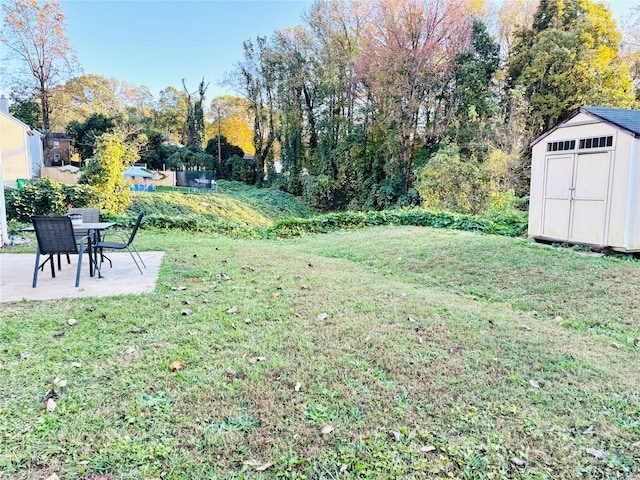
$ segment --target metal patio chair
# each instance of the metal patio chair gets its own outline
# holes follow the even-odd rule
[[[145,269],[146,267],[139,253],[133,244],[133,242],[145,212],[141,212],[137,218],[132,231],[128,239],[115,232],[109,232],[105,234],[105,238],[110,235],[115,235],[120,238],[121,242],[115,242],[101,241],[97,242],[95,246],[96,252],[99,252],[101,264],[105,258],[109,263],[112,269],[112,261],[103,252],[104,249],[122,250],[127,250],[130,254],[141,274],[143,274],[142,270],[134,255],[134,251]]]
[[[35,263],[32,288],[36,287],[39,269],[43,269],[48,261],[51,265],[52,278],[55,278],[54,256],[58,256],[58,263],[60,254],[78,254],[78,262],[75,286],[79,286],[82,261],[82,257],[85,251],[85,242],[88,246],[88,236],[82,237],[78,245],[70,217],[66,216],[33,216],[32,221],[38,244]],[[40,255],[48,255],[48,258],[40,265]],[[97,269],[98,265],[94,262]]]

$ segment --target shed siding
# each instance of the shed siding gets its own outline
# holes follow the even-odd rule
[[[531,190],[529,229],[530,236],[560,241],[564,240],[604,246],[623,251],[640,251],[640,139],[633,133],[585,112],[581,112],[538,139],[533,145],[532,154]],[[580,140],[597,138],[613,136],[612,146],[580,149]],[[574,168],[558,169],[558,162],[565,157]],[[567,206],[567,201],[571,203],[571,217],[569,221],[563,209]],[[575,141],[575,148],[566,150],[567,142]],[[547,152],[549,143],[555,150]],[[554,184],[559,192],[551,191]],[[568,234],[564,237],[565,225]]]

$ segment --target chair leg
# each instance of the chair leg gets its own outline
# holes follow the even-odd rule
[[[80,278],[81,270],[82,259],[84,252],[84,245],[81,245],[78,257],[78,263],[76,277],[75,287],[79,287]]]
[[[40,269],[39,260],[40,256],[40,252],[38,251],[36,255],[34,272],[33,279],[32,288],[36,288],[37,280],[38,276],[38,272]]]
[[[135,263],[137,267],[141,274],[142,276],[143,274],[143,273],[134,255],[133,254],[132,250],[127,245],[127,249]],[[146,269],[146,266],[145,267]]]
[[[143,261],[139,253],[133,244],[130,245],[130,246],[135,252],[143,266],[146,268],[146,266]]]

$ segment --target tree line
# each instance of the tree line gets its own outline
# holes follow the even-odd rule
[[[57,29],[56,50],[49,51],[50,69],[42,69],[22,52],[32,78],[26,88],[12,89],[14,113],[47,131],[64,129],[74,136],[77,150],[85,159],[95,155],[96,138],[104,131],[124,131],[122,141],[137,139],[139,155],[152,167],[208,169],[225,176],[261,186],[273,186],[304,197],[312,207],[325,210],[363,210],[416,205],[471,213],[511,203],[528,194],[530,142],[582,104],[636,109],[638,94],[640,7],[624,21],[625,41],[607,6],[586,0],[506,0],[493,19],[481,0],[316,0],[299,25],[243,42],[243,56],[227,81],[240,96],[205,101],[205,80],[193,91],[168,87],[155,100],[148,89],[94,75],[72,75],[75,57],[62,32]],[[17,42],[28,20],[39,26],[38,10],[61,20],[62,10],[55,1],[39,6],[36,0],[19,0],[4,6],[5,28],[0,40],[19,54],[25,47]],[[275,175],[275,160],[282,163],[282,175]],[[253,153],[253,159],[243,159],[244,153]]]

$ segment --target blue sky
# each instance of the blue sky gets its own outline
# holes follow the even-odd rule
[[[146,85],[157,100],[159,92],[170,85],[181,90],[183,77],[190,91],[195,91],[202,78],[209,83],[207,94],[208,100],[224,94],[235,94],[231,88],[219,85],[226,74],[242,59],[242,42],[260,35],[269,36],[277,30],[295,26],[303,22],[302,17],[313,4],[311,0],[58,0],[66,17],[66,34],[71,45],[76,51],[84,73],[116,78],[135,86]],[[608,0],[616,19],[639,4],[639,0]]]
[[[181,90],[183,77],[190,91],[195,91],[203,77],[209,83],[206,96],[210,99],[225,93],[233,94],[231,88],[219,86],[226,72],[231,71],[243,57],[242,42],[260,35],[269,36],[276,31],[302,23],[302,16],[312,5],[312,0],[199,0],[195,1],[161,0],[146,1],[128,0],[59,0],[66,19],[66,33],[71,45],[76,51],[84,73],[116,78],[135,86],[146,85],[157,100],[159,92],[170,85]]]

